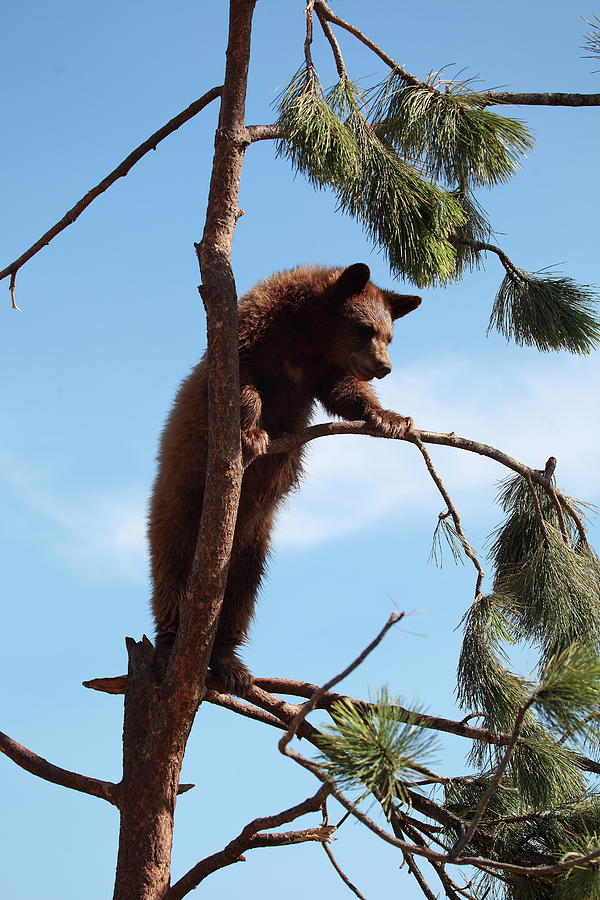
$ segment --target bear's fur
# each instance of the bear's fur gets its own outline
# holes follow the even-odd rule
[[[346,268],[302,267],[272,275],[249,291],[239,302],[239,343],[242,441],[246,451],[252,454],[264,450],[268,440],[305,429],[317,399],[330,414],[351,420],[363,419],[383,434],[401,436],[410,426],[410,420],[382,408],[368,383],[373,377],[382,378],[391,371],[387,347],[392,337],[392,321],[418,307],[421,298],[381,290],[369,281],[369,267],[359,263]],[[180,601],[188,579],[199,527],[207,465],[207,364],[203,358],[180,388],[162,436],[158,472],[151,501],[149,527],[153,589],[152,605],[157,629],[156,651],[157,671],[163,674],[178,626]],[[282,455],[264,456],[253,461],[245,471],[225,594],[211,659],[211,672],[224,690],[243,695],[252,677],[234,651],[246,640],[265,563],[274,516],[282,500],[298,484],[302,469],[302,448]]]

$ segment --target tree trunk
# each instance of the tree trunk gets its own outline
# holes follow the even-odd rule
[[[202,279],[201,293],[207,313],[209,376],[209,413],[210,431],[207,481],[199,535],[176,641],[164,683],[156,685],[152,664],[153,651],[150,642],[128,639],[129,669],[125,699],[123,773],[120,789],[121,824],[114,900],[160,900],[168,889],[175,803],[185,748],[194,717],[204,692],[204,684],[227,577],[243,471],[240,438],[237,297],[230,256],[233,234],[238,215],[238,197],[242,163],[248,137],[244,124],[244,115],[252,16],[256,0],[231,0],[226,68],[205,227],[201,243],[197,247]]]

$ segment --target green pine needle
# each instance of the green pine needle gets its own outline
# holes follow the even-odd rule
[[[564,872],[557,878],[556,891],[554,895],[559,900],[600,900],[600,870],[597,860],[595,864],[575,865]],[[583,857],[600,849],[600,830],[592,833],[586,832],[576,834],[564,843],[557,855],[560,860],[567,854],[580,853]]]
[[[460,702],[464,709],[483,711],[486,715],[486,727],[511,733],[518,711],[527,701],[532,691],[532,685],[509,670],[504,664],[506,657],[502,644],[513,642],[513,633],[506,612],[504,598],[498,595],[478,597],[465,617],[465,627],[463,643],[459,660],[457,693]],[[486,749],[477,745],[473,748],[477,759],[481,759]],[[528,713],[526,721],[532,717]]]
[[[284,136],[277,144],[277,154],[286,156],[298,170],[305,174],[315,186],[331,185],[356,178],[360,170],[361,161],[358,147],[355,140],[332,110],[326,101],[315,71],[304,66],[295,75],[279,99],[280,116],[278,124]]]
[[[362,93],[347,79],[340,81],[325,97],[314,71],[305,67],[298,72],[281,96],[279,126],[283,135],[278,144],[278,153],[286,156],[317,185],[333,187],[341,209],[359,220],[373,241],[384,249],[392,270],[409,278],[420,287],[454,278],[456,251],[447,237],[464,223],[465,215],[459,203],[450,193],[422,178],[415,168],[399,157],[393,148],[384,142],[362,113],[364,102]]]
[[[372,114],[378,121],[383,121],[382,128],[386,138],[405,156],[423,161],[432,179],[443,179],[450,185],[490,186],[509,180],[518,169],[523,155],[533,147],[533,137],[522,122],[488,111],[484,96],[463,89],[441,92],[430,86],[406,86],[397,75],[392,75],[376,100]]]
[[[516,474],[499,481],[500,490],[496,499],[507,516],[504,522],[491,536],[494,540],[490,548],[489,556],[493,561],[498,579],[507,571],[511,572],[522,563],[525,558],[536,550],[543,536],[536,513],[534,498],[527,482],[521,475]],[[532,487],[539,504],[544,522],[548,523],[556,529],[560,526],[557,510],[549,493],[542,485],[533,482]],[[563,516],[571,545],[575,546],[579,540],[579,534],[575,522],[563,508]],[[590,512],[594,511],[594,507],[576,498],[568,497],[568,501],[581,519],[585,519]]]
[[[536,548],[527,554],[511,573],[509,566],[497,581],[496,589],[504,596],[516,600],[510,607],[510,614],[523,635],[541,647],[543,662],[575,643],[593,644],[600,639],[600,604],[599,591],[600,577],[597,558],[589,552],[567,546],[559,530],[546,523],[547,540],[541,540]]]
[[[525,803],[536,809],[572,802],[583,795],[586,789],[586,781],[581,769],[577,766],[571,752],[551,735],[536,721],[531,720],[525,724],[522,733],[522,740],[516,746],[509,768],[511,777]]]
[[[387,689],[383,688],[370,709],[361,708],[347,700],[340,701],[332,707],[333,725],[325,726],[325,733],[320,736],[318,742],[327,766],[333,777],[346,787],[374,790],[388,813],[396,801],[406,801],[403,784],[411,785],[417,776],[413,767],[423,765],[435,749],[437,742],[435,735],[418,725],[400,721]]]
[[[470,192],[463,189],[457,189],[450,192],[460,205],[465,215],[465,223],[457,229],[455,233],[457,239],[454,243],[456,251],[456,278],[460,278],[464,272],[481,267],[483,263],[482,251],[473,246],[479,243],[489,243],[492,235],[492,228],[482,207]]]
[[[584,20],[591,28],[591,30],[586,37],[584,47],[588,52],[586,55],[592,58],[600,59],[600,17],[594,15],[592,20]]]
[[[456,529],[448,514],[439,516],[433,535],[432,542],[432,546],[429,558],[429,562],[434,562],[437,567],[441,568],[443,564],[443,548],[445,542],[450,550],[455,563],[460,563],[464,565],[464,547],[463,540],[456,530]]]
[[[544,352],[567,349],[570,353],[589,354],[600,342],[600,327],[596,307],[596,293],[590,285],[579,285],[569,278],[546,274],[528,273],[515,269],[505,275],[495,299],[488,330],[496,329],[509,340],[513,340],[519,345],[533,346]]]
[[[549,658],[541,676],[541,685],[536,694],[536,709],[543,714],[550,726],[573,736],[579,732],[591,729],[591,738],[597,738],[600,713],[600,660],[594,647],[583,644],[575,644]]]

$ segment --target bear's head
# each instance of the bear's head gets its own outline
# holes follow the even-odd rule
[[[370,280],[370,270],[366,264],[356,263],[343,270],[332,287],[331,292],[335,309],[334,332],[330,353],[332,360],[361,381],[369,381],[374,378],[384,378],[392,369],[387,347],[392,339],[393,321],[416,309],[421,304],[421,297],[399,294],[378,288]]]

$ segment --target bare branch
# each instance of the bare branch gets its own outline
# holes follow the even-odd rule
[[[273,678],[256,678],[246,698],[265,712],[264,713],[232,697],[209,690],[205,697],[207,701],[249,718],[286,730],[287,724],[299,710],[299,706],[285,703],[272,694],[280,693],[309,698],[319,689],[318,685],[302,681]],[[467,725],[468,719],[482,713],[473,713],[459,721],[428,715],[395,705],[394,709],[400,720],[410,722],[419,726],[498,746],[507,746],[512,735]],[[84,682],[84,686],[97,690],[117,694],[124,693],[127,676],[119,676],[112,678],[102,678]],[[328,710],[334,703],[344,700],[366,710],[372,709],[372,703],[333,692],[327,692],[318,700],[315,708]],[[573,759],[581,769],[600,775],[600,763],[584,756],[578,756]],[[306,729],[314,727],[304,721],[298,734],[305,738],[310,737]]]
[[[313,38],[313,9],[315,0],[307,0],[305,11],[306,21],[306,30],[304,46],[304,53],[306,65],[309,70],[314,68],[311,52],[311,46]]]
[[[341,673],[335,676],[315,692],[309,700],[300,709],[290,724],[286,733],[279,741],[279,748],[283,754],[287,746],[310,711],[314,709],[320,698],[333,686],[341,681],[357,668],[378,645],[392,626],[402,619],[406,613],[392,613],[384,626],[377,635],[352,663],[347,666]]]
[[[11,293],[14,309],[14,280],[19,269],[54,238],[75,221],[81,214],[97,197],[108,189],[116,180],[127,175],[130,170],[145,154],[154,149],[165,138],[196,115],[206,106],[221,94],[222,87],[214,87],[165,124],[127,156],[125,160],[103,179],[82,198],[51,228],[26,251],[9,265],[0,271],[0,280],[11,275]]]
[[[262,723],[271,725],[282,730],[286,730],[286,724],[280,719],[268,711],[252,706],[226,694],[222,694],[212,690],[208,690],[204,699],[211,703],[246,717]]]
[[[5,734],[0,731],[0,751],[23,769],[47,781],[104,799],[114,805],[118,805],[119,799],[119,789],[118,785],[79,774],[56,766],[45,759],[37,755]]]
[[[126,690],[127,680],[127,674],[121,676],[109,677],[92,679],[82,682],[83,686],[90,689],[111,694],[118,695],[124,694]]]
[[[277,139],[282,136],[279,128],[275,123],[270,125],[251,125],[246,127],[246,131],[249,143],[253,143],[257,141]]]
[[[11,274],[9,286],[9,290],[11,298],[11,308],[15,310],[20,311],[20,309],[16,303],[15,296],[16,280],[16,276],[17,272],[15,271]]]
[[[328,842],[323,841],[322,846],[333,867],[346,886],[361,900],[367,900],[364,896],[352,882],[339,865],[332,852]]]
[[[508,92],[498,91],[485,91],[477,94],[487,100],[487,105],[501,104],[506,105],[560,106],[577,107],[600,106],[600,94],[580,94],[553,92],[547,93]]]
[[[455,529],[459,537],[465,553],[472,562],[477,572],[477,577],[475,591],[475,597],[480,596],[483,579],[485,574],[474,551],[470,545],[463,531],[459,515],[446,488],[434,467],[431,459],[422,442],[417,434],[408,432],[407,439],[412,441],[418,448],[422,455],[428,470],[432,478],[443,498],[454,523]]]
[[[325,844],[327,840],[331,838],[333,827],[327,828],[321,825],[317,827],[286,832],[261,833],[252,838],[249,849],[266,848],[280,846],[284,846],[311,841],[316,841]]]
[[[317,5],[315,10],[324,34],[331,47],[335,61],[338,74],[341,80],[346,78],[346,69],[340,47],[326,17],[322,6]]]
[[[525,280],[523,273],[501,248],[495,245],[485,242],[473,240],[454,234],[449,237],[450,242],[456,245],[458,244],[471,247],[473,250],[491,252],[497,255],[508,274],[521,281]]]
[[[165,900],[180,900],[210,874],[219,869],[237,862],[245,851],[255,847],[278,846],[308,840],[326,840],[332,830],[323,827],[288,833],[284,836],[258,834],[266,829],[273,828],[292,821],[307,813],[318,811],[329,792],[327,786],[322,786],[315,794],[298,804],[275,815],[255,819],[246,825],[239,834],[222,850],[202,860],[173,885],[165,894]]]
[[[555,493],[560,503],[565,510],[576,525],[581,543],[586,547],[588,544],[587,536],[583,523],[577,513],[567,499],[561,492],[555,491]]]

